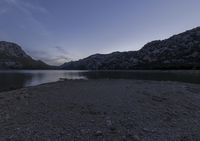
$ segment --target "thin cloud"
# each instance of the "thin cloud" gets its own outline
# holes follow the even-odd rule
[[[64,49],[64,48],[60,46],[56,46],[55,48],[59,53],[67,55],[65,54],[69,54],[69,52]]]
[[[72,59],[68,57],[61,55],[59,57],[58,55],[55,59],[59,60],[57,61],[62,60],[63,61],[64,59],[65,63],[67,61],[71,61]]]
[[[35,27],[37,27],[42,35],[47,36],[49,35],[49,33],[44,26],[38,19],[34,17],[34,13],[37,12],[39,12],[41,14],[48,14],[48,10],[43,7],[42,6],[31,3],[30,2],[26,0],[27,1],[23,0],[3,0],[4,4],[4,5],[5,6],[0,8],[7,9],[1,12],[1,10],[0,13],[3,13],[1,14],[8,12],[9,10],[13,10],[10,8],[15,8],[20,11],[25,15],[26,19],[30,21],[30,23],[35,25]]]
[[[62,55],[54,57],[48,57],[50,56],[46,57],[42,56],[44,57],[40,57],[40,60],[42,60],[49,64],[53,65],[57,65],[58,66],[63,64],[63,63],[71,61],[72,59]]]
[[[43,7],[38,5],[34,5],[27,2],[23,1],[23,3],[21,3],[23,7],[26,7],[24,8],[28,9],[32,11],[39,12],[44,14],[48,14],[48,10]]]
[[[68,62],[72,60],[72,58],[68,57],[63,54],[60,53],[60,51],[54,52],[54,54],[51,53],[53,52],[49,52],[40,50],[41,51],[35,50],[31,50],[27,51],[28,53],[29,55],[30,53],[33,58],[38,60],[38,59],[43,61],[49,64],[54,65],[60,65],[66,62]]]
[[[23,0],[2,0],[9,5],[15,6],[16,7],[21,10],[27,14],[30,14],[31,10],[32,11],[38,12],[46,14],[48,13],[48,10],[43,7],[39,5],[37,5],[30,3],[26,0],[27,1]]]

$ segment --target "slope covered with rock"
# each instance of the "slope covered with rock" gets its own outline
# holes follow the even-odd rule
[[[14,43],[2,41],[0,41],[0,69],[45,69],[49,68],[49,66],[43,62],[39,60],[37,61],[33,59],[28,55],[24,52],[20,46]]]
[[[148,43],[141,49],[137,51],[121,52],[116,52],[109,54],[96,54],[80,60],[66,63],[61,66],[61,68],[66,69],[100,70],[123,69],[200,69],[200,27],[198,27],[193,29],[171,37],[165,40],[159,40]]]

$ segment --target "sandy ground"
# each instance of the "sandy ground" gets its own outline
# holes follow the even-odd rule
[[[66,81],[46,84],[34,87],[25,88],[13,91],[0,93],[0,141],[8,140],[13,141],[87,141],[176,141],[200,141],[200,85],[196,84],[190,84],[175,82],[138,81],[134,80],[68,80]]]

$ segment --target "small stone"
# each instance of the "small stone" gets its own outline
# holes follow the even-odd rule
[[[82,129],[80,130],[81,134],[87,134],[88,132],[88,130]]]
[[[130,132],[127,134],[127,137],[134,141],[141,141],[140,137],[137,135]]]
[[[188,113],[187,112],[183,112],[184,115],[188,115]]]
[[[103,134],[103,132],[99,130],[100,131],[96,131],[95,134],[95,136],[102,136]]]
[[[112,132],[113,133],[117,133],[117,128],[115,127],[110,127],[110,129]]]
[[[151,131],[147,128],[143,128],[143,131],[145,132],[149,132]]]
[[[124,141],[128,141],[127,140],[126,136],[122,136],[122,140]]]
[[[140,141],[140,137],[138,135],[134,135],[133,138],[134,141]]]
[[[150,132],[154,133],[155,131],[156,130],[151,130],[147,128],[143,128],[143,131],[146,132]]]
[[[113,126],[112,125],[112,121],[109,119],[106,120],[106,125],[109,127]]]

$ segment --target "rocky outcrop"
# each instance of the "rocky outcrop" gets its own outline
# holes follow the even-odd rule
[[[123,69],[200,69],[200,27],[198,27],[193,29],[177,35],[172,36],[168,39],[155,41],[148,43],[141,49],[137,51],[121,52],[116,52],[109,54],[96,54],[80,60],[66,63],[61,66],[61,68],[66,69],[78,69],[87,70],[85,69],[94,70],[100,70]]]
[[[33,59],[28,55],[24,52],[20,46],[14,43],[2,41],[0,41],[0,69],[45,69],[49,68],[49,66],[43,62],[39,60],[40,61],[37,61]]]

